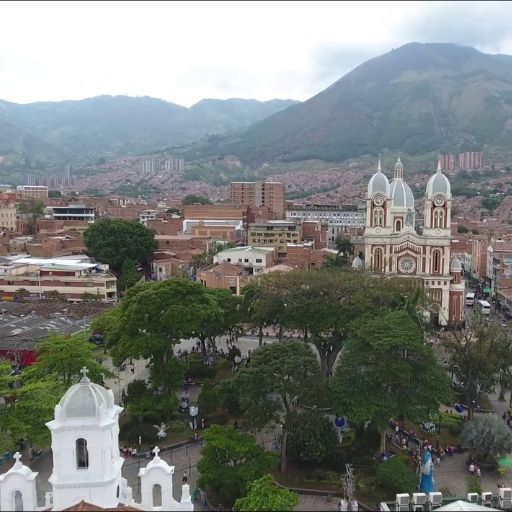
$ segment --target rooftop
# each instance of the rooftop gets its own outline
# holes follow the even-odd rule
[[[250,253],[248,252],[265,253],[271,253],[275,251],[275,249],[270,247],[261,247],[245,246],[241,246],[243,247],[238,247],[225,249],[219,252],[219,254],[224,253],[228,253],[228,252],[232,253],[245,252]]]

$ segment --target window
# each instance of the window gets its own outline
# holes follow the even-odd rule
[[[433,216],[434,224],[434,228],[444,228],[445,226],[445,213],[443,209],[441,208],[435,208],[434,211]]]
[[[402,222],[401,219],[397,219],[395,222],[395,231],[401,231],[402,226]]]
[[[154,484],[152,489],[152,493],[153,507],[161,507],[162,505],[162,490],[160,484]]]
[[[12,494],[12,498],[13,504],[12,510],[17,511],[23,511],[23,501],[22,494],[19,490],[15,490]]]
[[[226,260],[227,262],[231,262],[231,258],[227,258]]]
[[[374,270],[378,271],[382,271],[383,267],[382,262],[383,264],[383,256],[382,249],[376,249],[374,253]]]
[[[248,263],[249,261],[248,257],[247,259],[246,257],[244,260],[245,263]]]
[[[435,273],[440,273],[441,261],[441,255],[439,250],[434,250],[432,254],[432,272]]]
[[[384,212],[382,208],[375,208],[373,216],[374,218],[374,227],[382,227],[383,225]]]
[[[77,469],[87,469],[89,464],[88,457],[87,441],[83,438],[79,438],[76,442],[76,449]]]
[[[260,258],[256,258],[255,262],[258,263],[262,263],[262,259]]]

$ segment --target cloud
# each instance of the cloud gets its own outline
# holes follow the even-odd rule
[[[511,48],[512,2],[432,2],[421,6],[417,13],[403,29],[402,35],[412,41],[425,42],[449,42],[478,47],[481,50],[494,53],[503,52],[509,52]]]

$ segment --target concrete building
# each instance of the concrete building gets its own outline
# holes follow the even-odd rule
[[[16,231],[17,227],[17,212],[16,208],[14,204],[5,204],[0,206],[0,230],[12,232]]]
[[[258,222],[249,225],[248,236],[248,246],[276,247],[278,254],[278,258],[286,258],[287,243],[299,243],[302,239],[302,230],[301,225],[296,223],[282,220],[272,220],[268,221]]]
[[[153,459],[139,470],[141,502],[135,504],[132,491],[122,473],[124,461],[119,448],[119,416],[123,408],[115,404],[113,391],[90,381],[87,377],[88,370],[83,367],[81,380],[69,388],[55,408],[54,418],[46,424],[51,433],[51,443],[53,459],[52,473],[48,479],[53,491],[45,493],[45,505],[39,508],[37,497],[37,474],[21,463],[19,452],[14,455],[15,463],[7,472],[0,475],[0,509],[4,511],[15,510],[49,511],[76,510],[159,510],[193,511],[194,506],[191,500],[189,485],[184,483],[181,490],[181,500],[177,501],[173,494],[173,477],[174,469],[159,457],[159,449],[155,446]],[[160,494],[159,504],[154,501],[156,486]]]
[[[264,270],[276,264],[276,251],[274,248],[266,247],[257,247],[245,246],[227,249],[219,252],[213,258],[214,263],[222,263],[224,262],[234,264],[245,269],[250,273],[254,275],[264,272]]]
[[[16,194],[17,198],[21,200],[28,199],[37,199],[44,200],[48,199],[48,187],[40,185],[39,186],[33,185],[19,185],[16,189]]]
[[[287,245],[287,249],[286,264],[293,268],[307,270],[311,270],[322,267],[328,259],[337,255],[337,251],[325,248],[319,249],[315,249],[315,245],[314,242],[302,242],[295,244],[291,243]]]
[[[418,280],[428,292],[432,303],[432,319],[442,325],[462,323],[464,308],[464,282],[462,278],[462,267],[460,261],[451,255],[451,207],[452,199],[450,182],[442,172],[440,161],[436,172],[429,179],[426,187],[423,216],[424,224],[421,230],[417,230],[415,223],[414,195],[404,179],[404,167],[399,158],[395,165],[394,178],[391,183],[381,170],[380,159],[377,170],[368,183],[366,225],[364,235],[365,248],[364,261],[366,268],[386,276],[400,276]]]
[[[286,220],[293,221],[299,220],[303,222],[308,221],[318,220],[327,222],[328,228],[328,240],[332,247],[337,237],[355,228],[364,228],[366,219],[366,209],[364,205],[361,207],[354,205],[329,205],[314,204],[303,207],[297,206],[286,209]]]
[[[94,223],[96,216],[96,209],[92,207],[89,207],[84,204],[70,204],[66,206],[48,206],[46,210],[48,217],[56,220],[71,221],[80,221],[90,223]]]
[[[241,267],[227,262],[216,263],[204,269],[199,270],[197,273],[197,280],[207,288],[218,289],[225,289],[229,291],[234,295],[239,296],[242,288],[247,284],[248,284],[253,276]]]
[[[54,258],[38,258],[27,255],[19,255],[17,256],[5,256],[0,259],[0,297],[4,300],[12,300],[16,292],[21,289],[25,289],[33,298],[41,298],[51,292],[57,292],[71,301],[81,302],[84,292],[97,296],[100,300],[113,301],[117,300],[117,279],[109,270],[107,265],[96,263],[90,263],[88,256],[82,256]]]
[[[285,193],[284,184],[277,182],[231,182],[230,195],[231,202],[237,205],[255,208],[266,206],[270,209],[273,214],[275,219],[283,219],[285,210]]]
[[[154,209],[145,209],[141,211],[140,210],[138,218],[139,218],[139,222],[141,222],[146,227],[149,221],[154,221],[157,217],[159,213],[158,210]]]

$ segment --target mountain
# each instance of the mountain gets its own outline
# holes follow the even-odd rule
[[[469,47],[452,44],[430,44],[410,43],[360,65],[311,99],[279,112],[249,127],[241,134],[218,137],[186,149],[191,157],[212,155],[237,154],[243,162],[255,164],[273,161],[293,161],[311,159],[338,161],[366,154],[375,154],[385,148],[416,155],[438,150],[479,149],[485,144],[512,146],[512,56],[486,54]]]
[[[79,101],[41,102],[26,104],[16,104],[0,100],[0,155],[20,153],[30,158],[50,159],[59,157],[81,156],[122,155],[153,151],[165,147],[187,143],[205,136],[243,128],[297,102],[290,100],[273,100],[265,102],[241,99],[218,100],[210,99],[203,100],[189,108],[150,97],[100,96]]]

